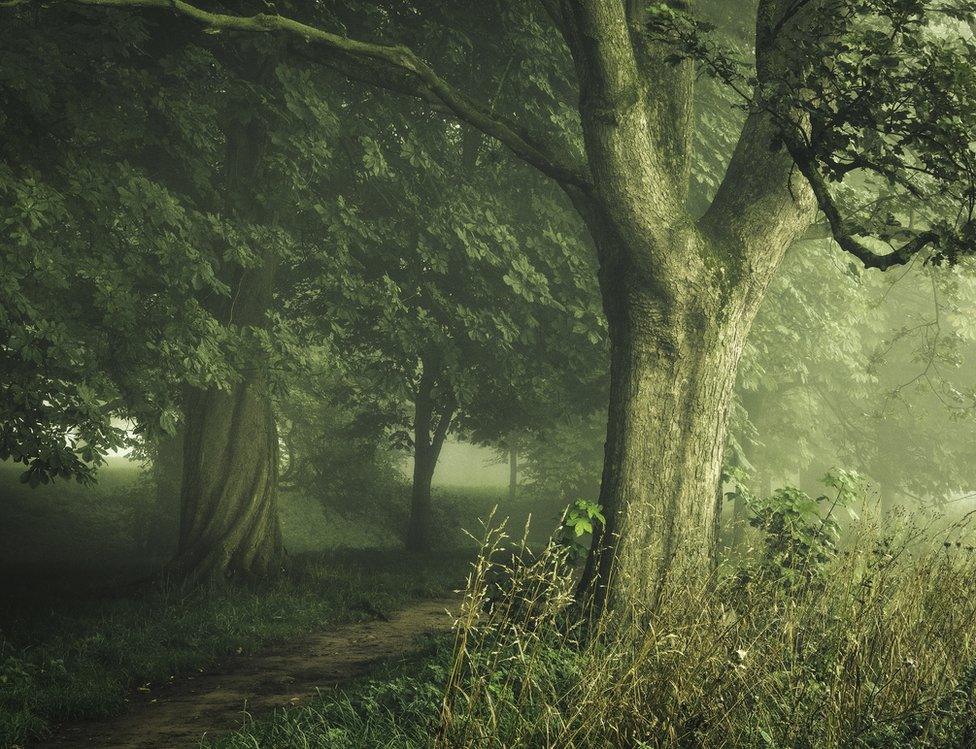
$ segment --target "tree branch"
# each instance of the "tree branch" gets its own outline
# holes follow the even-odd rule
[[[829,191],[826,181],[815,164],[814,158],[806,148],[795,139],[788,138],[786,142],[788,149],[798,168],[810,185],[819,207],[826,217],[832,236],[842,249],[858,258],[867,267],[885,270],[891,267],[905,264],[928,246],[938,243],[940,236],[933,231],[923,231],[891,253],[883,255],[876,254],[855,238],[855,232],[851,231],[836,205]]]
[[[376,44],[352,39],[276,14],[241,16],[209,12],[181,0],[69,0],[79,5],[119,8],[150,8],[174,12],[212,29],[264,33],[280,32],[321,46],[340,57],[339,64],[332,65],[347,74],[352,74],[348,62],[359,61],[365,63],[362,77],[377,85],[403,93],[409,93],[447,109],[458,119],[464,121],[503,144],[519,158],[560,183],[589,191],[590,179],[585,167],[569,161],[543,140],[491,113],[489,109],[450,85],[413,51],[405,46]],[[20,4],[26,0],[6,0],[5,5]]]
[[[757,12],[756,47],[756,93],[746,95],[752,110],[744,125],[723,179],[711,204],[698,223],[706,234],[721,242],[730,240],[742,247],[747,257],[765,254],[769,251],[770,240],[778,234],[776,245],[787,246],[801,236],[815,216],[816,203],[809,187],[796,177],[796,169],[790,154],[775,146],[783,127],[782,114],[763,101],[760,93],[763,86],[781,80],[791,67],[802,62],[795,59],[792,39],[807,32],[818,19],[806,3],[799,0],[761,0]]]

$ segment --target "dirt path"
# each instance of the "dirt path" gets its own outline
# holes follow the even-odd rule
[[[258,654],[232,657],[209,672],[155,688],[147,695],[134,696],[127,712],[113,719],[68,725],[42,748],[95,747],[102,749],[165,749],[197,746],[201,737],[229,732],[243,725],[245,712],[255,716],[278,707],[296,705],[315,695],[316,688],[332,686],[366,673],[374,663],[411,652],[416,637],[427,632],[448,630],[451,621],[447,611],[456,605],[456,601],[445,599],[414,603],[386,621],[378,620],[341,626],[332,631],[273,647]]]

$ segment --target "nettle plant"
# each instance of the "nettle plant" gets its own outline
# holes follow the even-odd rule
[[[788,486],[778,489],[768,497],[763,498],[747,493],[746,499],[751,515],[749,523],[763,534],[758,556],[750,561],[743,573],[747,579],[758,577],[782,581],[789,584],[810,580],[823,572],[826,566],[837,554],[841,528],[837,513],[843,510],[856,520],[855,503],[863,495],[864,479],[855,472],[838,470],[828,473],[821,481],[833,492],[814,497],[795,487]]]

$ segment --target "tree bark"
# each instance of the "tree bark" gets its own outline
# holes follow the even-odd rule
[[[179,547],[170,569],[179,577],[194,582],[266,576],[280,569],[284,555],[277,511],[277,491],[279,447],[266,368],[258,351],[253,364],[229,390],[188,388],[185,399],[186,419],[184,442]],[[262,326],[271,301],[274,266],[269,256],[260,268],[241,269],[233,286],[235,293],[233,321],[242,326]]]
[[[716,495],[720,479],[727,424],[737,367],[751,316],[725,308],[706,309],[694,297],[681,299],[677,309],[668,309],[645,294],[613,284],[604,291],[611,331],[611,390],[605,460],[600,499],[608,523],[594,544],[581,586],[599,607],[623,602],[651,608],[668,580],[687,581],[710,572],[716,538]]]
[[[179,545],[169,571],[185,581],[198,582],[266,576],[281,569],[284,553],[277,511],[277,491],[279,450],[266,357],[260,345],[246,334],[241,340],[241,356],[247,363],[229,389],[188,387],[184,402],[186,412]],[[238,102],[228,105],[222,212],[240,221],[275,220],[255,197],[254,184],[262,175],[262,159],[270,139],[260,116]],[[229,297],[210,301],[209,306],[215,317],[230,330],[244,331],[265,329],[273,295],[276,261],[272,251],[261,248],[255,265],[227,266],[220,273],[231,288]],[[268,80],[275,69],[269,58],[234,60],[246,80]]]
[[[816,206],[808,185],[796,175],[791,157],[772,147],[780,127],[771,114],[758,108],[747,119],[719,190],[703,216],[694,219],[685,209],[688,168],[665,145],[686,143],[690,119],[677,111],[689,103],[689,71],[660,65],[658,50],[643,50],[633,43],[625,5],[615,0],[591,0],[562,6],[564,35],[572,53],[580,85],[580,114],[593,189],[565,188],[593,235],[600,263],[600,286],[611,342],[611,392],[600,502],[607,522],[592,547],[578,592],[585,605],[643,613],[654,607],[668,584],[693,585],[710,577],[715,546],[717,497],[733,386],[743,345],[763,295],[786,250],[811,222]],[[757,25],[757,73],[762,84],[789,62],[791,26],[775,27],[786,6],[778,0],[762,0]],[[655,68],[651,81],[667,81],[666,107],[653,105],[659,90],[648,86],[647,67]]]
[[[515,446],[509,448],[509,501],[514,502],[517,496],[518,478],[518,450]]]
[[[410,552],[427,553],[434,547],[433,528],[433,513],[431,485],[438,458],[449,430],[454,411],[453,406],[444,406],[438,411],[435,404],[436,374],[431,366],[425,363],[415,399],[414,432],[414,464],[412,484],[410,513],[406,537],[406,547]]]
[[[278,444],[267,384],[261,374],[253,374],[233,386],[230,391],[194,389],[188,394],[179,550],[170,568],[182,579],[197,582],[266,576],[280,569],[283,552],[276,500]]]

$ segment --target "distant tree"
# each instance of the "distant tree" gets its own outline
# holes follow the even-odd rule
[[[528,193],[524,184],[538,179],[515,164],[479,135],[438,119],[408,131],[402,124],[403,112],[387,105],[357,106],[357,134],[349,145],[348,173],[336,182],[332,201],[347,208],[331,235],[334,249],[348,260],[338,278],[332,271],[306,280],[303,289],[308,317],[327,327],[338,366],[355,382],[359,408],[385,418],[395,441],[413,451],[412,500],[405,536],[409,549],[423,552],[433,545],[431,482],[447,434],[461,430],[497,442],[538,415],[558,378],[578,378],[584,364],[599,371],[605,339],[587,246],[578,240],[574,216],[543,185]],[[548,215],[547,225],[538,227],[537,213]]]
[[[81,9],[22,9],[8,16],[0,32],[9,61],[0,91],[4,103],[5,137],[0,149],[0,190],[13,199],[4,202],[5,219],[0,329],[6,373],[0,403],[5,417],[0,432],[4,454],[27,464],[27,482],[72,475],[90,481],[103,455],[126,439],[118,418],[134,422],[137,433],[156,443],[180,429],[183,434],[180,547],[169,571],[190,580],[265,574],[279,568],[282,551],[274,497],[278,449],[270,403],[273,376],[296,359],[293,337],[272,310],[275,268],[296,246],[295,190],[303,184],[282,171],[281,152],[269,154],[270,145],[307,114],[307,108],[281,106],[298,74],[273,65],[273,44],[261,50],[191,43],[182,26],[162,35],[153,20],[120,15],[109,24]],[[319,122],[313,139],[295,134],[286,142],[298,150],[327,135]],[[272,95],[254,94],[273,81]]]

